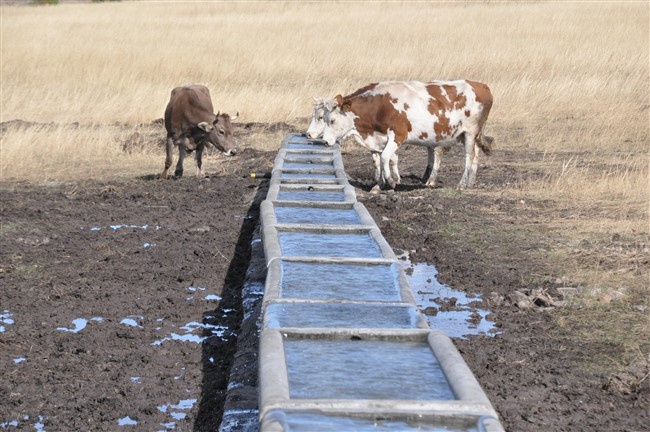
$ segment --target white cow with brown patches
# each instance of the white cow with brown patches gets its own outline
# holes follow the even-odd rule
[[[490,153],[493,139],[483,135],[483,128],[489,114],[493,100],[489,88],[483,84],[466,80],[461,81],[407,82],[395,81],[370,84],[345,97],[339,95],[324,104],[324,123],[323,138],[329,145],[333,145],[344,137],[353,135],[371,150],[380,152],[380,171],[378,182],[380,187],[394,188],[396,184],[390,174],[390,162],[398,148],[404,144],[426,146],[429,150],[427,169],[424,180],[427,186],[434,187],[442,155],[455,142],[465,144],[465,168],[458,186],[461,190],[475,183],[479,148],[486,154]]]
[[[313,98],[314,104],[310,123],[305,134],[308,139],[322,138],[325,126],[324,115],[327,106],[330,110],[335,108],[335,103],[330,99],[319,97]],[[361,145],[368,148],[371,152],[375,169],[375,182],[379,182],[381,170],[380,159],[380,155],[384,148],[378,149],[367,146],[362,138],[357,134],[351,132],[341,139],[351,136]],[[401,180],[398,168],[398,155],[394,154],[390,161],[391,174],[395,180],[396,184],[400,184]],[[428,174],[424,174],[428,177]]]

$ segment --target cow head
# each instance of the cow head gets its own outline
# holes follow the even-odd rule
[[[232,117],[225,113],[223,114],[217,113],[212,123],[202,122],[197,125],[199,129],[203,130],[206,134],[204,140],[218,149],[228,156],[236,155],[235,140],[234,142],[232,121],[239,117],[239,113]]]
[[[316,98],[313,98],[314,102],[311,120],[308,128],[305,136],[309,139],[322,137],[323,132],[325,124],[323,119],[324,113],[325,99],[320,97]]]
[[[354,122],[355,114],[351,111],[351,107],[350,103],[345,101],[341,95],[337,95],[333,100],[325,100],[323,108],[324,113],[323,118],[324,127],[323,132],[323,139],[330,147],[339,142],[355,127]]]

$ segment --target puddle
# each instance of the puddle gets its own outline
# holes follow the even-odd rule
[[[12,319],[13,314],[8,310],[3,310],[3,311],[0,315],[0,333],[1,333],[5,332],[9,325],[13,325],[15,322],[13,318]]]
[[[290,397],[296,399],[342,399],[453,400],[455,397],[439,364],[428,345],[423,342],[411,342],[305,339],[285,339],[284,344],[289,379]]]
[[[288,327],[311,328],[387,328],[410,329],[417,328],[418,316],[417,308],[387,305],[333,304],[293,302],[291,303],[279,303],[268,305],[265,316],[270,328]]]
[[[414,293],[416,303],[425,316],[429,323],[430,327],[444,331],[450,337],[463,338],[470,335],[486,335],[493,336],[498,333],[493,322],[487,319],[488,310],[479,308],[476,304],[482,301],[481,295],[468,296],[465,292],[453,289],[438,282],[436,278],[437,270],[434,265],[424,264],[413,264],[407,257],[402,263],[410,285]]]
[[[397,276],[397,264],[387,265],[372,265],[342,264],[334,263],[330,264],[282,261],[281,270],[281,297],[286,298],[327,300],[348,300],[393,302],[402,301]],[[336,275],[336,277],[323,277],[323,275]]]
[[[269,412],[266,418],[276,419],[282,424],[288,426],[288,430],[299,432],[310,432],[316,430],[323,432],[353,431],[364,432],[374,432],[379,430],[409,432],[408,431],[458,432],[478,432],[482,429],[477,426],[479,419],[475,417],[466,417],[458,416],[444,418],[440,417],[416,416],[412,418],[406,418],[383,416],[379,418],[368,418],[348,417],[305,412],[285,412],[277,410]]]
[[[25,361],[27,361],[27,358],[25,357],[19,357],[21,358],[16,358],[13,360],[15,364],[19,364]]]
[[[359,225],[361,222],[357,212],[353,209],[337,209],[323,208],[303,207],[275,206],[275,214],[279,224],[324,224],[341,225],[345,224],[350,225]]]
[[[318,190],[280,190],[278,194],[278,200],[291,201],[310,201],[341,202],[345,201],[345,193],[342,191]]]
[[[382,257],[378,246],[369,233],[322,233],[279,231],[279,237],[282,253],[284,256],[309,256],[314,257],[318,256],[341,257],[380,258]]]

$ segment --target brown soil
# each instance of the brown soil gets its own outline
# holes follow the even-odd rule
[[[120,181],[40,184],[4,183],[0,190],[2,226],[0,240],[0,365],[0,430],[32,430],[39,422],[46,431],[159,430],[172,421],[178,430],[217,431],[242,318],[241,289],[246,275],[260,200],[264,198],[266,181],[247,178],[248,172],[270,168],[276,153],[246,149],[229,162],[229,172],[201,180],[189,175],[179,180],[157,181],[155,173]],[[424,172],[425,154],[418,149],[399,152],[403,182],[394,193],[370,194],[371,161],[368,154],[353,148],[344,148],[344,163],[359,198],[375,219],[393,249],[411,251],[412,261],[436,264],[442,284],[481,295],[500,333],[494,337],[478,336],[453,340],[494,404],[508,431],[539,431],[650,430],[650,383],[647,353],[615,371],[589,367],[594,358],[617,354],[618,344],[581,342],[571,329],[557,324],[566,309],[552,306],[561,296],[562,281],[530,276],[549,274],[534,257],[539,251],[553,246],[551,240],[527,235],[526,217],[546,209],[550,203],[528,201],[524,207],[493,192],[520,176],[537,175],[516,165],[516,155],[498,151],[489,164],[479,167],[479,188],[461,193],[453,189],[461,174],[462,155],[454,150],[443,161],[438,189],[424,189],[418,177]],[[206,337],[202,344],[164,339],[187,334],[198,323],[205,326],[191,334]],[[74,329],[73,319],[88,319],[87,326],[77,334],[60,328]],[[523,306],[514,291],[526,295],[532,306]],[[128,417],[138,425],[118,427],[118,421]],[[184,419],[174,419],[172,413],[186,414]],[[209,295],[219,295],[220,301],[205,299]]]

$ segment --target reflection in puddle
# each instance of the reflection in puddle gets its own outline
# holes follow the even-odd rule
[[[404,260],[402,264],[407,276],[410,285],[414,293],[416,303],[427,319],[432,328],[444,331],[450,337],[463,338],[470,335],[486,335],[493,336],[497,333],[494,323],[486,318],[490,311],[477,306],[483,301],[480,295],[469,295],[462,291],[455,290],[438,282],[436,278],[437,270],[433,265],[425,264],[412,264],[407,257],[401,256]]]

